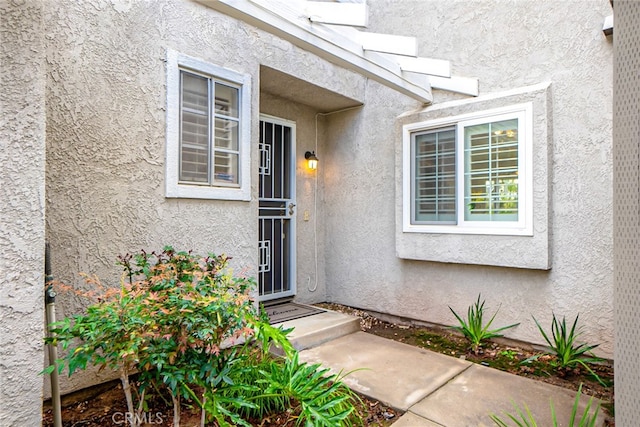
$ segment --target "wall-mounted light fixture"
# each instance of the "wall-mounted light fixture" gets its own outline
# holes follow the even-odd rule
[[[312,170],[316,170],[317,168],[318,163],[318,159],[314,151],[307,151],[305,154],[305,159],[307,160],[307,164],[308,168]]]

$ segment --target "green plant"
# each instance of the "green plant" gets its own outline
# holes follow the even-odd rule
[[[533,316],[533,318],[540,332],[548,345],[548,352],[555,357],[553,364],[556,368],[567,369],[573,369],[579,365],[585,368],[602,386],[607,386],[600,378],[586,363],[602,363],[603,359],[596,357],[591,351],[599,346],[599,344],[589,345],[585,343],[577,344],[577,340],[580,334],[580,330],[577,326],[579,315],[576,316],[571,329],[567,328],[566,320],[564,316],[560,322],[553,313],[551,328],[551,340],[540,324]],[[525,362],[538,358],[539,354],[528,359]]]
[[[248,352],[244,369],[236,370],[229,379],[237,386],[224,388],[214,396],[207,396],[207,412],[214,414],[214,418],[219,425],[247,425],[244,419],[260,419],[267,414],[287,412],[296,425],[340,427],[361,424],[355,415],[353,403],[358,397],[347,388],[342,381],[343,376],[328,374],[329,370],[316,365],[310,365],[299,362],[298,353],[287,340],[281,340],[290,331],[272,327],[266,323],[261,323],[255,332],[256,345]],[[281,347],[285,357],[276,357],[271,352],[273,345]],[[229,403],[236,406],[235,412],[241,419],[232,418]],[[234,424],[227,424],[226,418],[230,419]]]
[[[93,291],[81,294],[94,298],[86,313],[62,320],[53,326],[54,337],[46,341],[60,344],[68,352],[65,358],[56,361],[60,372],[66,367],[70,375],[90,364],[119,371],[129,412],[133,415],[132,425],[140,424],[142,410],[147,410],[148,390],[163,389],[170,395],[174,411],[174,426],[180,426],[180,410],[182,401],[188,401],[202,410],[201,425],[211,421],[220,426],[249,425],[243,417],[271,410],[283,410],[285,405],[300,406],[296,416],[307,425],[340,426],[344,424],[353,409],[350,392],[337,377],[323,378],[328,371],[298,363],[297,353],[287,338],[289,331],[271,326],[265,314],[260,312],[249,294],[255,285],[253,279],[233,276],[227,265],[228,257],[211,255],[204,257],[166,247],[162,252],[127,255],[118,260],[126,272],[119,288],[107,289],[95,278],[87,278],[88,282],[98,288],[97,297]],[[269,352],[278,347],[284,355],[284,360],[275,359]],[[296,377],[284,387],[281,378]],[[130,374],[137,372],[137,381],[130,381]],[[45,372],[55,369],[53,364]]]
[[[358,397],[340,380],[344,377],[340,375],[328,375],[329,369],[323,368],[318,364],[311,365],[304,363],[300,363],[296,352],[292,357],[285,359],[283,363],[272,363],[269,371],[262,371],[264,378],[261,382],[265,385],[265,395],[280,399],[284,398],[289,405],[294,406],[294,411],[297,415],[296,425],[303,425],[307,427],[328,427],[351,426],[360,421],[350,416],[354,410],[352,400]]]
[[[241,339],[248,339],[254,334],[253,326],[259,322],[256,308],[248,293],[255,285],[252,279],[233,276],[227,267],[228,257],[211,255],[203,257],[186,252],[177,252],[167,246],[161,253],[143,253],[120,257],[119,263],[124,267],[126,279],[118,289],[108,289],[100,297],[97,303],[89,306],[85,315],[75,315],[72,321],[68,318],[57,324],[54,330],[56,338],[66,350],[78,338],[81,343],[70,350],[65,360],[70,376],[77,369],[85,369],[88,363],[119,370],[129,411],[139,413],[144,406],[146,390],[155,382],[164,383],[174,403],[174,425],[180,425],[180,400],[193,398],[193,387],[214,388],[228,381],[228,375],[241,355],[232,344]],[[133,390],[128,376],[135,371],[139,371],[138,390]],[[59,363],[59,369],[63,369],[65,363]],[[134,402],[134,393],[139,402]]]
[[[597,403],[594,411],[592,411],[593,397],[590,398],[584,410],[579,419],[577,419],[578,413],[578,408],[581,395],[582,385],[580,385],[574,400],[570,417],[568,427],[594,427],[597,419],[601,403]],[[524,406],[524,411],[514,404],[515,414],[505,413],[507,419],[513,421],[517,427],[537,427],[537,422],[526,404]],[[490,417],[497,426],[504,427],[509,427],[506,422],[495,414],[491,414]],[[554,427],[558,427],[558,420],[554,409],[553,402],[550,402],[552,422]]]
[[[509,349],[508,349],[500,352],[500,355],[510,360],[515,360],[517,355],[517,352],[513,350]]]
[[[473,305],[468,308],[467,316],[466,320],[459,316],[449,305],[449,308],[460,324],[460,326],[453,326],[452,328],[462,333],[471,343],[473,352],[477,354],[483,342],[489,339],[504,336],[499,332],[516,326],[520,324],[518,323],[491,330],[490,327],[497,314],[498,309],[486,324],[484,322],[485,301],[480,301],[481,296],[479,294],[477,300]]]
[[[59,373],[67,366],[70,377],[77,369],[85,370],[88,364],[99,365],[100,369],[109,368],[118,371],[121,379],[129,413],[138,415],[144,409],[145,395],[143,390],[133,390],[129,380],[130,375],[137,369],[138,354],[145,345],[145,340],[140,331],[145,324],[141,292],[124,284],[118,289],[105,289],[96,278],[87,276],[85,280],[103,292],[96,297],[93,290],[87,293],[75,292],[81,295],[96,299],[97,303],[90,305],[85,314],[66,318],[52,325],[53,336],[45,339],[46,343],[61,344],[64,350],[69,350],[65,359],[60,359],[42,372],[51,373],[57,364]],[[72,289],[61,284],[56,284],[61,290]],[[137,402],[134,401],[134,393],[137,391]],[[75,347],[70,346],[77,343]]]

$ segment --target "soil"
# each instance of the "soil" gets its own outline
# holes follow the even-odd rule
[[[129,426],[125,419],[127,410],[124,395],[120,381],[116,380],[87,389],[62,397],[62,418],[64,427],[82,427]],[[376,400],[358,394],[359,400],[356,400],[355,409],[358,418],[363,421],[363,426],[389,426],[400,417],[402,413]],[[144,414],[146,423],[145,427],[173,426],[173,411],[169,401],[157,398],[148,403],[150,410]],[[260,420],[248,420],[252,425],[258,427],[294,427],[296,420],[295,416],[289,411],[270,415]],[[187,427],[199,426],[201,413],[195,408],[183,405],[181,409],[181,420],[180,425]],[[53,427],[53,414],[48,400],[45,404],[43,415],[43,427]]]
[[[583,393],[603,401],[603,409],[608,415],[605,426],[614,426],[614,406],[613,365],[608,361],[590,366],[607,386],[602,385],[583,369],[564,371],[554,369],[551,364],[551,357],[523,345],[513,345],[497,341],[491,341],[475,355],[466,339],[450,328],[406,325],[385,322],[362,310],[335,304],[317,304],[321,307],[353,315],[361,318],[361,329],[365,332],[480,364],[576,391],[581,383]],[[120,381],[115,381],[67,396],[63,400],[63,426],[68,427],[91,427],[125,425],[124,418],[126,407]],[[356,406],[356,411],[364,426],[389,426],[403,414],[375,400],[360,395],[361,400]],[[147,413],[149,422],[145,426],[172,426],[173,414],[170,403],[158,400],[148,404],[154,410]],[[252,425],[262,427],[282,427],[295,425],[295,419],[290,412],[269,415],[261,420],[252,420]],[[181,426],[199,426],[200,412],[185,406],[182,411]],[[43,427],[53,426],[52,410],[45,405],[43,416]],[[536,362],[522,363],[534,355],[539,356]]]
[[[62,404],[62,426],[67,427],[92,427],[115,426],[129,426],[125,419],[127,409],[120,381],[116,380],[64,397]],[[373,399],[358,395],[360,400],[356,403],[355,408],[358,418],[362,420],[364,426],[389,426],[400,417],[401,413]],[[148,427],[173,426],[173,410],[169,404],[160,400],[149,402],[149,407],[154,409],[144,414],[147,423],[142,425]],[[270,415],[260,420],[250,420],[251,425],[258,427],[291,427],[295,425],[296,419],[293,413],[283,412]],[[196,427],[200,425],[200,411],[184,405],[181,410],[180,426]],[[42,426],[47,427],[53,427],[53,416],[50,406],[50,402],[46,402],[42,418]]]

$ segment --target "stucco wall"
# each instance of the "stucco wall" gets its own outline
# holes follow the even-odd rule
[[[509,337],[536,343],[543,342],[530,315],[549,326],[552,313],[572,319],[579,313],[584,329],[582,338],[591,343],[600,343],[598,354],[613,357],[612,161],[611,157],[612,99],[612,43],[601,32],[604,17],[612,13],[608,0],[553,2],[474,2],[460,1],[426,2],[419,0],[370,0],[370,30],[417,37],[419,55],[451,61],[453,75],[479,78],[481,95],[550,82],[552,140],[550,145],[549,246],[551,271],[544,271],[398,259],[395,252],[396,218],[393,205],[401,175],[393,172],[394,145],[399,143],[388,109],[401,106],[394,95],[371,84],[361,122],[353,121],[349,131],[332,142],[331,173],[324,184],[327,207],[327,283],[331,300],[386,313],[442,324],[455,323],[447,305],[462,313],[481,293],[491,311],[501,306],[495,326],[522,321],[519,327],[508,332]],[[434,90],[435,104],[466,97]]]
[[[121,270],[115,265],[117,255],[142,249],[151,250],[171,245],[180,250],[191,249],[198,253],[225,253],[233,257],[231,265],[236,272],[255,277],[257,266],[258,125],[260,112],[296,121],[298,125],[298,164],[299,299],[306,301],[324,301],[324,275],[322,251],[318,263],[318,289],[314,292],[308,291],[315,286],[315,266],[311,222],[302,221],[303,210],[313,210],[313,180],[304,173],[302,162],[304,151],[313,148],[315,133],[314,121],[316,109],[266,96],[263,112],[260,107],[260,64],[265,65],[305,80],[319,87],[357,99],[364,88],[365,79],[352,72],[337,67],[280,39],[188,0],[152,2],[69,2],[59,1],[46,2],[47,42],[47,233],[52,245],[53,274],[59,279],[83,288],[78,272],[94,273],[111,285],[119,282]],[[167,48],[252,77],[251,145],[252,201],[165,199],[166,66],[165,61]],[[58,318],[83,311],[86,301],[66,293],[58,297]],[[77,373],[61,385],[64,393],[105,379],[92,372]],[[322,219],[318,219],[318,245],[323,248]],[[322,197],[321,179],[317,194]]]
[[[45,73],[42,2],[34,0],[27,2],[2,0],[0,4],[0,91],[0,216],[0,355],[0,426],[35,426],[41,423],[43,376],[37,374],[43,369],[44,305],[44,248],[45,240],[44,211],[45,113],[44,109]]]
[[[396,256],[396,189],[401,177],[396,170],[397,116],[422,105],[373,81],[332,65],[277,38],[190,1],[77,3],[58,0],[45,3],[47,58],[47,232],[53,248],[53,273],[57,278],[83,287],[77,272],[95,273],[115,285],[121,274],[114,262],[118,254],[170,244],[179,249],[230,254],[234,269],[255,276],[257,263],[257,147],[259,112],[296,121],[298,159],[315,144],[315,107],[260,92],[260,64],[365,103],[363,108],[319,117],[318,213],[313,217],[315,179],[298,163],[298,299],[311,302],[325,299],[385,313],[444,324],[454,322],[447,305],[463,312],[481,291],[491,310],[503,304],[496,325],[523,322],[509,337],[541,343],[530,314],[546,323],[553,312],[571,317],[580,312],[586,341],[601,343],[600,354],[612,356],[611,95],[611,44],[600,32],[603,17],[611,12],[607,0],[593,1],[587,9],[574,2],[509,2],[482,3],[370,0],[371,30],[418,36],[420,55],[451,60],[454,74],[479,77],[483,94],[551,81],[553,139],[550,150],[550,251],[552,270],[547,271],[403,260]],[[164,198],[166,107],[166,48],[252,76],[252,202],[173,199]],[[59,297],[58,317],[83,311],[84,301],[68,295]],[[307,280],[315,281],[312,221],[318,220],[318,290],[309,292]],[[90,373],[77,375],[62,385],[65,392],[100,380]],[[436,103],[465,97],[435,90]],[[306,209],[312,211],[309,223],[302,218]]]

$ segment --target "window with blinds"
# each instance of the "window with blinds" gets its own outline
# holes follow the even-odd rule
[[[403,230],[413,232],[519,234],[528,234],[531,215],[531,195],[526,192],[532,186],[531,157],[531,104],[520,104],[486,111],[410,124],[403,126],[403,166],[406,173],[403,178]]]
[[[239,105],[240,89],[208,77],[180,70],[180,92],[181,96],[180,115],[180,167],[179,178],[180,182],[217,186],[239,186],[239,163],[240,159],[239,136]]]
[[[413,207],[414,223],[456,223],[456,174],[455,127],[445,129],[413,134],[413,168],[412,172],[414,185]]]
[[[464,132],[464,147],[465,169],[464,173],[465,191],[464,197],[465,211],[465,220],[478,221],[518,221],[518,119],[501,121],[465,127]]]

